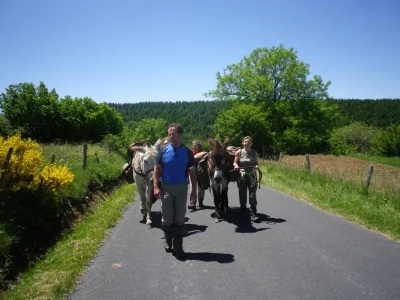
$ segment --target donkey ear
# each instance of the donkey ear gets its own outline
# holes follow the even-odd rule
[[[212,151],[215,145],[215,142],[213,138],[207,133],[206,135],[206,139],[208,142],[210,146],[210,148]]]
[[[225,140],[222,146],[225,150],[226,149],[228,145],[231,141],[232,139],[232,135],[229,135]]]
[[[133,152],[141,152],[145,153],[146,151],[145,147],[141,146],[130,146],[128,147],[130,152],[132,153]]]

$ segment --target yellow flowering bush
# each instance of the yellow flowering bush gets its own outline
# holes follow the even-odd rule
[[[51,189],[55,191],[57,187],[71,183],[73,181],[74,175],[70,172],[66,166],[58,166],[53,163],[44,167],[36,178],[36,180],[42,188]]]
[[[7,185],[4,187],[12,191],[17,191],[22,189],[33,190],[39,188],[55,190],[58,186],[66,185],[72,182],[74,175],[70,172],[66,166],[57,166],[53,164],[46,166],[41,170],[42,160],[42,156],[38,143],[28,138],[25,140],[21,138],[21,134],[19,133],[14,136],[9,137],[6,139],[0,137],[0,160],[1,176],[4,171],[2,167],[6,158],[7,152],[11,146],[13,149],[6,178]]]

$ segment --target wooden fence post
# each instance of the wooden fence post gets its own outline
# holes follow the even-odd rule
[[[2,174],[1,175],[0,184],[0,188],[2,188],[5,184],[6,175],[8,171],[11,155],[13,151],[13,147],[10,147],[6,156],[6,158],[3,164],[2,170],[3,170]]]
[[[284,153],[280,152],[279,159],[278,158],[278,163],[282,163],[281,162],[283,158],[283,154]]]
[[[307,154],[305,155],[306,159],[306,167],[308,172],[311,173],[311,164],[309,154]]]
[[[101,163],[100,162],[99,158],[96,152],[95,155],[97,163]]]
[[[265,159],[265,148],[263,144],[263,162]]]
[[[86,170],[87,162],[87,145],[88,144],[84,143],[83,148],[83,170]]]
[[[366,189],[367,191],[370,185],[371,180],[373,172],[374,166],[373,164],[370,164],[367,171],[366,180],[365,178],[366,185]]]

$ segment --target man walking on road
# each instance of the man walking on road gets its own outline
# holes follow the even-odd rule
[[[185,230],[184,226],[185,222],[186,208],[188,189],[188,168],[189,172],[191,182],[197,182],[195,164],[193,153],[182,142],[183,127],[180,124],[174,123],[169,125],[168,132],[168,136],[170,143],[160,148],[156,161],[153,177],[154,192],[154,196],[161,199],[162,222],[165,238],[165,250],[170,253],[173,247],[173,254],[179,259],[184,258],[185,254],[183,247],[183,237],[185,234]],[[195,184],[191,191],[190,199],[197,197],[197,187]],[[161,176],[162,176],[161,189],[159,185]]]

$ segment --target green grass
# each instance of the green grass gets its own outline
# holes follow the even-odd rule
[[[398,168],[400,168],[400,157],[391,157],[377,156],[373,156],[365,155],[354,153],[355,154],[350,154],[349,156],[362,160],[378,163],[385,164]]]
[[[4,299],[62,299],[74,289],[75,283],[78,278],[97,251],[101,242],[106,236],[108,229],[116,224],[121,217],[126,206],[131,203],[134,198],[135,186],[126,184],[113,192],[107,201],[103,202],[95,213],[79,223],[73,232],[65,235],[54,247],[50,249],[43,260],[39,262],[33,267],[23,274],[20,277],[11,288],[2,295]]]
[[[84,197],[89,183],[106,184],[110,182],[114,182],[120,176],[122,165],[126,162],[126,158],[122,156],[116,151],[109,153],[108,148],[95,144],[88,144],[86,171],[83,170],[83,145],[55,145],[50,144],[41,146],[47,164],[49,163],[53,154],[55,154],[55,163],[62,165],[66,165],[75,176],[74,181],[61,192],[67,197],[76,198],[80,198]],[[98,162],[95,154],[97,154]]]
[[[381,192],[370,190],[367,194],[362,186],[352,182],[348,182],[321,175],[304,172],[281,167],[272,162],[264,162],[261,167],[263,174],[263,178],[262,183],[265,185],[311,203],[325,210],[339,215],[348,220],[356,222],[370,229],[378,231],[395,240],[400,240],[400,195],[386,191]]]

